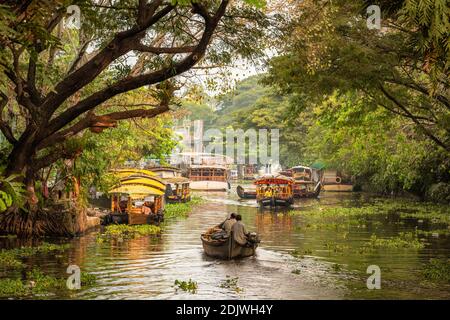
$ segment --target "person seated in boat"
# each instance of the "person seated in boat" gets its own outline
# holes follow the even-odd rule
[[[216,226],[219,228],[223,230],[224,230],[224,226],[227,221],[231,219],[235,220],[236,216],[236,214],[235,213],[231,213],[228,218],[226,218],[223,222]]]
[[[268,184],[265,190],[264,196],[267,197],[272,197],[273,193],[273,190],[272,189]]]
[[[236,221],[233,225],[232,228],[232,232],[234,241],[238,243],[239,245],[244,246],[247,244],[248,237],[248,233],[245,226],[242,222],[242,217],[240,214],[236,215]]]
[[[223,222],[222,224],[222,228],[227,234],[228,235],[231,233],[232,227],[236,222],[236,215],[235,213],[231,213],[230,218]]]
[[[149,215],[153,214],[152,213],[151,206],[149,202],[147,200],[142,206],[142,214]]]

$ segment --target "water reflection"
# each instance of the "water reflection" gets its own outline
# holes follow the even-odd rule
[[[302,215],[291,215],[285,210],[275,212],[265,209],[259,209],[255,200],[240,200],[235,193],[209,193],[203,195],[209,202],[198,207],[188,218],[170,222],[160,237],[146,237],[118,242],[96,243],[96,232],[72,240],[72,249],[63,256],[47,256],[28,262],[29,266],[38,265],[48,273],[66,277],[65,270],[69,264],[77,264],[85,271],[96,274],[98,281],[95,287],[74,293],[61,292],[50,298],[103,299],[329,299],[364,298],[450,298],[450,289],[448,285],[432,286],[422,283],[420,272],[423,265],[430,257],[450,257],[450,244],[447,238],[431,238],[424,249],[389,252],[377,251],[370,254],[359,254],[357,249],[374,234],[392,236],[401,231],[414,230],[418,221],[400,221],[397,217],[369,219],[362,224],[349,225],[347,230],[328,228],[318,229],[310,227]],[[205,229],[222,221],[231,211],[241,214],[248,229],[261,234],[262,242],[255,257],[233,261],[222,261],[205,257],[199,236]],[[316,206],[357,206],[369,199],[365,194],[336,194],[328,193],[317,199],[307,199],[296,202],[295,209],[307,211]],[[379,265],[382,271],[382,290],[369,291],[366,287],[366,267],[371,264]],[[175,280],[195,280],[198,284],[198,293],[194,294],[177,291],[173,285]],[[237,278],[238,289],[220,287],[227,276]],[[345,246],[346,250],[334,252],[325,247],[331,241],[337,246]],[[2,244],[11,247],[18,246],[17,240],[6,240]],[[301,257],[294,257],[289,253],[295,250],[301,253]]]

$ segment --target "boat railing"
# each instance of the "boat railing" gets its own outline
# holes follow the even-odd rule
[[[226,177],[224,176],[191,176],[188,178],[192,181],[226,181]]]

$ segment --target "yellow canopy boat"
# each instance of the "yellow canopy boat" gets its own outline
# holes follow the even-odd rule
[[[112,171],[121,178],[120,183],[109,191],[111,195],[111,222],[134,224],[158,223],[163,220],[164,204],[164,197],[166,189],[166,184],[162,181],[152,172],[148,170],[132,169],[121,169]]]

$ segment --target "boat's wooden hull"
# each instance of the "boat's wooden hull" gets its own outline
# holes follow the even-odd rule
[[[202,243],[205,254],[211,257],[229,260],[229,259],[249,257],[254,255],[257,247],[257,243],[252,247],[245,247],[238,244],[231,237],[227,240],[223,242],[215,241],[208,241],[202,234],[201,239]]]
[[[287,207],[291,206],[294,202],[293,198],[285,199],[284,199],[273,197],[269,198],[263,198],[258,200],[258,203],[262,206],[278,207],[277,206]]]
[[[314,188],[308,185],[302,185],[302,183],[295,182],[293,190],[294,196],[294,197],[299,198],[316,198],[319,196],[322,189],[323,188],[321,184],[317,184]]]
[[[132,225],[149,224],[153,224],[157,225],[164,220],[163,214],[152,215],[148,215],[133,213],[127,214],[129,213],[110,213],[103,218],[102,224],[106,225],[111,224],[127,224]]]
[[[236,190],[238,195],[241,199],[256,199],[256,191],[245,191],[243,187],[241,186],[237,186]]]
[[[202,191],[227,191],[229,188],[229,183],[225,181],[192,181],[190,184],[190,188],[191,190]]]

